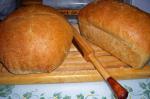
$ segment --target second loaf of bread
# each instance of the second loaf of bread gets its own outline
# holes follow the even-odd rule
[[[88,5],[82,9],[81,10],[79,14],[79,22],[81,33],[85,38],[109,52],[124,62],[133,67],[141,67],[145,65],[145,63],[149,60],[150,56],[150,15],[136,8],[118,1],[112,0],[99,0],[101,1],[96,1]]]

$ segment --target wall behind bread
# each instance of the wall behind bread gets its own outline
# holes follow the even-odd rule
[[[124,1],[137,7],[146,12],[150,13],[150,0],[124,0]]]

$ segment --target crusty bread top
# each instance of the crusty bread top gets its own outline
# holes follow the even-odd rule
[[[137,8],[131,6],[127,4],[125,4],[115,0],[98,0],[96,1],[91,3],[82,9],[81,10],[79,14],[79,20],[84,20],[97,27],[98,28],[99,28],[119,39],[128,43],[129,44],[134,44],[132,45],[128,45],[132,47],[137,46],[147,53],[150,54],[150,16],[149,14],[142,11]]]
[[[38,5],[27,5],[29,6],[24,6],[19,8],[8,16],[7,20],[10,20],[15,17],[23,17],[32,16],[37,14],[38,15],[39,14],[41,15],[44,14],[42,15],[47,14],[56,14],[57,16],[61,16],[62,18],[62,15],[53,8],[48,6]]]

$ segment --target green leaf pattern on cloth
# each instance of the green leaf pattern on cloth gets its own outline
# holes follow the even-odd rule
[[[26,99],[30,99],[32,96],[32,92],[28,92],[24,94],[23,93],[23,97]]]
[[[37,89],[36,92],[33,88],[34,91],[30,90],[32,91],[24,92],[24,94],[13,93],[13,89],[15,88],[15,85],[0,85],[0,99],[116,99],[114,95],[112,93],[109,97],[107,96],[102,96],[101,97],[100,92],[97,92],[94,90],[89,91],[87,94],[83,93],[79,91],[78,95],[77,93],[72,96],[68,93],[68,94],[63,92],[63,91],[51,93],[52,95],[47,97],[44,92],[39,93]],[[123,85],[127,90],[129,93],[128,99],[132,99],[133,95],[134,96],[140,97],[137,99],[150,99],[150,80],[146,82],[142,82],[138,83],[138,85],[140,89],[141,90],[134,90],[131,86],[125,85]],[[98,93],[100,94],[97,94]]]
[[[0,97],[5,97],[9,96],[12,92],[12,89],[15,87],[12,85],[0,85]]]

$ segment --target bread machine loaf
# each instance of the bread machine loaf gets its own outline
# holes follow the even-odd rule
[[[142,11],[135,7],[120,2],[116,0],[98,0],[89,4],[81,10],[78,17],[79,19],[79,24],[81,32],[82,35],[88,40],[92,42],[110,53],[129,65],[133,67],[138,68],[144,66],[150,58],[150,16],[149,14]]]
[[[60,65],[63,61],[68,52],[71,45],[73,36],[72,32],[72,28],[71,26],[63,16],[52,8],[40,5],[32,5],[30,6],[22,7],[18,9],[10,15],[1,23],[0,34],[0,61],[7,70],[12,73],[16,74],[20,74],[37,73],[50,72]]]

